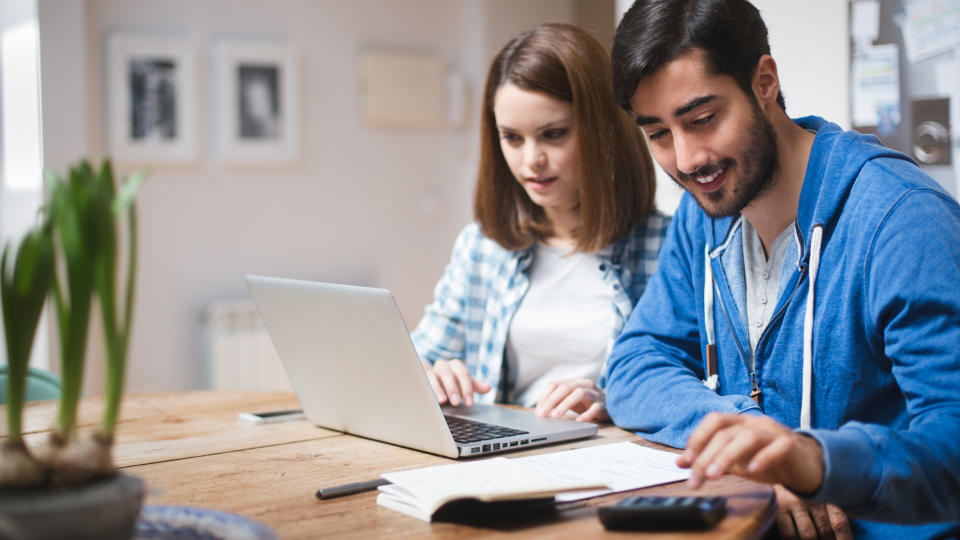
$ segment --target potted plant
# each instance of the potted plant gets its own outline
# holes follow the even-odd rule
[[[146,174],[136,172],[117,187],[111,162],[105,160],[98,172],[85,160],[70,170],[66,180],[48,173],[49,201],[41,211],[41,223],[25,235],[18,247],[5,246],[0,261],[0,287],[9,367],[7,417],[9,436],[0,445],[0,537],[31,538],[118,538],[131,536],[142,499],[143,483],[139,478],[118,474],[113,466],[111,450],[121,402],[132,317],[137,249],[137,227],[134,197]],[[25,381],[31,346],[45,299],[53,296],[58,330],[62,388],[55,425],[47,443],[31,448],[24,442],[21,423]],[[107,355],[105,404],[100,427],[92,433],[78,434],[76,422],[91,309],[95,299],[100,305]],[[126,223],[126,274],[121,293],[118,270],[122,221]]]

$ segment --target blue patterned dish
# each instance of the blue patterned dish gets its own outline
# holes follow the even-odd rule
[[[235,514],[208,509],[182,506],[143,506],[136,527],[134,540],[276,540],[275,534],[263,524],[254,520]]]

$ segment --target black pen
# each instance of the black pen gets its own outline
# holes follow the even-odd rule
[[[316,498],[321,499],[327,499],[344,496],[367,491],[373,490],[382,485],[390,484],[390,482],[382,478],[368,481],[344,484],[320,489],[316,492]]]

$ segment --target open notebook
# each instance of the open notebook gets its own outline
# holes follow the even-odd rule
[[[554,509],[554,502],[566,502],[687,479],[691,472],[676,465],[677,453],[653,449],[626,441],[509,459],[499,458],[389,472],[380,475],[392,483],[379,487],[378,504],[426,521],[464,521],[484,514],[495,517],[506,512],[526,513]]]

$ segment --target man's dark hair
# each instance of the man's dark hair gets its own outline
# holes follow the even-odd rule
[[[697,48],[705,53],[706,68],[714,75],[729,74],[748,96],[753,96],[751,83],[754,71],[761,56],[770,53],[767,30],[758,10],[746,0],[637,0],[624,15],[616,31],[612,51],[613,85],[616,102],[627,111],[631,111],[630,101],[640,81],[682,54]],[[781,92],[776,100],[785,111],[785,103]]]

